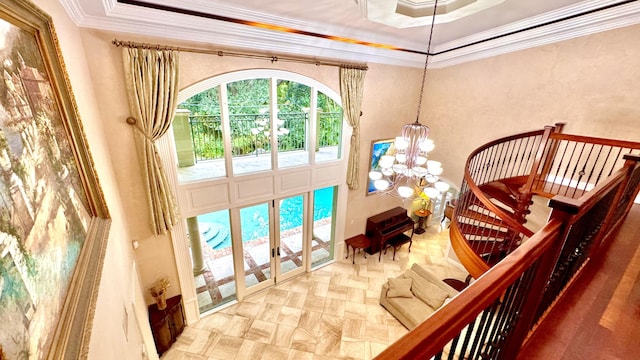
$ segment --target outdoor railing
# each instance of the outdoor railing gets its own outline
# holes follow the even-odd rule
[[[278,152],[302,150],[308,150],[309,118],[307,113],[278,113],[277,129],[273,132],[270,128],[269,114],[230,114],[229,117],[232,152],[233,157],[256,155],[271,150],[271,134],[277,134]],[[196,161],[219,159],[224,157],[224,146],[222,122],[219,115],[190,115],[189,120],[191,135]],[[342,112],[317,112],[317,136],[316,147],[339,146],[342,132]]]
[[[552,209],[549,222],[503,260],[491,268],[417,327],[381,353],[376,359],[440,359],[444,357],[451,359],[515,359],[521,346],[541,317],[567,288],[591,258],[604,255],[601,251],[624,220],[640,187],[640,156],[626,154],[623,165],[577,199],[557,195],[549,202]]]

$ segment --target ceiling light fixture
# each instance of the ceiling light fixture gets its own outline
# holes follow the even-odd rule
[[[438,180],[443,171],[440,161],[428,160],[427,154],[435,147],[433,141],[428,139],[429,127],[420,123],[419,120],[429,59],[438,0],[435,0],[421,85],[419,96],[416,118],[414,123],[404,125],[402,129],[402,135],[395,138],[393,149],[379,159],[379,169],[370,171],[369,176],[378,192],[401,197],[405,199],[428,198],[438,197],[440,193],[448,190],[449,184]]]

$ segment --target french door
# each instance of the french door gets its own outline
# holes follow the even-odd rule
[[[301,273],[306,270],[307,248],[304,241],[305,235],[306,194],[302,194],[290,197],[239,208],[239,226],[240,236],[233,246],[240,251],[234,251],[236,262],[236,271],[243,274],[244,282],[244,290],[249,294]],[[240,263],[242,271],[238,271]]]
[[[189,228],[193,242],[191,244],[192,250],[201,255],[192,254],[194,259],[202,256],[202,262],[193,263],[194,274],[199,312],[203,313],[237,299],[242,299],[247,295],[255,292],[299,274],[327,264],[334,259],[335,221],[337,187],[330,186],[302,194],[235,208],[221,210],[196,216]],[[197,232],[201,236],[195,237],[192,232]]]

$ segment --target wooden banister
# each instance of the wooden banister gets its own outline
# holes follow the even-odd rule
[[[611,146],[630,149],[640,149],[640,143],[631,141],[620,140],[614,139],[609,139],[586,136],[566,134],[562,133],[554,133],[549,136],[553,139],[558,140],[572,141],[576,142]]]
[[[473,158],[477,154],[498,144],[514,140],[525,138],[533,137],[543,135],[544,130],[537,130],[514,135],[508,136],[491,141],[479,147],[475,150],[468,156],[468,160]]]
[[[469,174],[465,172],[464,177],[468,187],[476,198],[482,202],[484,207],[485,207],[495,214],[506,224],[514,230],[523,234],[528,237],[532,236],[533,232],[525,227],[521,224],[515,220],[505,211],[500,207],[494,204],[480,189],[473,181]]]
[[[492,214],[475,216],[476,220],[458,221],[458,225],[462,227],[460,233],[463,238],[470,235],[477,239],[491,241],[490,237],[495,234],[497,242],[505,236],[495,230],[488,238],[483,234],[487,231],[481,228],[489,229],[495,221],[492,217],[500,219],[500,226],[508,227],[513,239],[499,246],[499,254],[496,246],[488,248],[487,242],[470,244],[483,261],[495,261],[495,256],[501,257],[520,242],[519,236],[529,237],[533,234],[529,229],[523,226],[533,193],[551,198],[555,195],[560,194],[576,197],[583,195],[593,186],[598,184],[614,170],[620,167],[621,159],[615,159],[620,152],[640,152],[640,143],[636,142],[563,134],[564,124],[558,123],[553,126],[546,126],[544,130],[527,132],[498,139],[481,146],[469,155],[464,175],[461,197],[467,196],[467,206],[474,206],[478,204]],[[493,182],[500,182],[503,187],[510,183],[514,190],[524,180],[524,185],[520,186],[515,194],[510,193],[511,198],[504,199],[512,211],[509,211],[492,201],[492,197],[500,201],[499,192],[493,195],[485,194],[482,187],[493,189],[499,189]],[[469,263],[470,270],[479,271],[481,267],[477,266],[475,258],[463,256]],[[464,255],[463,245],[461,241],[453,250]],[[530,167],[526,176],[520,173],[522,164]],[[483,233],[472,230],[468,224],[472,221]],[[598,146],[594,152],[594,147],[599,145],[609,147],[605,152]],[[485,226],[477,217],[483,217],[489,226]],[[460,210],[458,217],[464,218],[464,209]],[[559,151],[563,153],[556,155],[561,158],[556,162],[555,156]],[[596,165],[601,163],[603,171],[599,170]],[[471,193],[464,196],[465,187]],[[580,148],[574,159],[575,148]],[[566,154],[569,147],[573,149],[570,154]],[[533,148],[529,144],[536,144]]]
[[[476,358],[481,350],[484,358],[514,359],[522,343],[535,323],[572,282],[624,218],[640,188],[640,143],[561,134],[562,124],[544,130],[506,137],[484,145],[474,151],[468,158],[459,200],[450,227],[450,238],[453,249],[468,270],[477,280],[433,314],[424,322],[380,354],[376,359],[429,359],[450,347],[464,352],[473,331],[482,327],[486,319],[500,319],[498,324],[491,323],[486,328],[499,338],[482,339],[475,333],[474,343],[480,342],[482,348],[469,349]],[[502,189],[489,182],[505,180],[520,185],[524,178],[519,168],[523,164],[531,165],[531,172],[523,188],[535,191],[536,182],[564,175],[559,172],[553,173],[555,152],[567,148],[561,141],[576,143],[584,149],[584,143],[617,147],[601,158],[599,153],[593,158],[568,159],[572,171],[580,170],[579,176],[568,178],[578,184],[565,187],[586,189],[574,197],[556,195],[550,202],[553,209],[548,223],[538,232],[534,234],[510,216],[509,212],[494,203],[480,188]],[[529,238],[490,269],[483,257],[493,252],[475,252],[468,243],[492,243],[491,233],[504,233],[504,228]],[[531,150],[530,143],[538,144],[532,164],[521,149]],[[593,169],[599,161],[607,165],[604,180]],[[622,168],[615,155],[627,150]],[[591,175],[582,178],[584,171],[597,174],[590,184]],[[495,315],[508,307],[509,316]],[[469,231],[472,226],[480,227],[480,232]],[[589,184],[589,191],[581,185],[581,180]],[[520,140],[528,137],[536,138],[532,141]],[[512,163],[512,151],[518,152]],[[511,174],[511,178],[499,178],[505,174]],[[499,200],[500,194],[494,193],[493,197]],[[460,337],[461,347],[455,348]],[[478,327],[474,327],[481,314]],[[465,338],[459,336],[464,330]],[[467,241],[465,234],[472,236]],[[490,230],[487,234],[483,227]]]
[[[637,194],[640,180],[640,159],[627,159],[628,167],[618,171],[580,199],[557,197],[553,199],[554,208],[547,224],[518,248],[486,272],[412,331],[397,341],[379,355],[376,359],[429,359],[450,346],[448,351],[457,351],[461,349],[453,345],[469,341],[470,337],[475,336],[471,341],[480,341],[482,348],[474,349],[491,358],[502,359],[514,359],[522,344],[541,314],[545,312],[581,272],[588,259],[597,253],[597,241],[608,233],[605,222],[617,208],[610,205],[618,200],[622,189],[630,194]],[[489,312],[489,319],[499,319],[499,324],[491,323],[482,334],[469,334],[482,313],[481,324]],[[513,315],[507,318],[494,317],[500,307],[505,307]],[[488,329],[500,339],[483,337]],[[458,237],[452,225],[452,240]],[[466,328],[465,337],[457,340]],[[455,353],[455,358],[468,356]]]
[[[562,231],[562,222],[554,219],[524,244],[499,263],[493,267],[465,289],[444,306],[439,309],[412,331],[401,338],[377,356],[377,360],[406,359],[429,359],[443,349],[447,343],[461,332],[464,327],[475,319],[480,313],[497,299],[501,297],[505,290],[519,278],[523,272],[527,269],[551,247]]]
[[[449,236],[451,245],[461,263],[464,264],[465,268],[473,278],[478,278],[491,267],[471,249],[467,243],[465,238],[457,226],[455,217],[454,215],[450,228]]]
[[[532,167],[529,172],[529,176],[525,185],[519,190],[522,192],[528,194],[532,193],[535,180],[539,178],[545,178],[549,172],[551,164],[552,163],[548,160],[553,158],[557,150],[557,144],[549,144],[549,139],[552,133],[556,132],[556,127],[550,126],[545,126],[543,137],[540,145],[536,154],[535,160]],[[542,165],[542,170],[538,174],[538,171]]]

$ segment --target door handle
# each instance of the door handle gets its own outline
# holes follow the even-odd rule
[[[280,250],[278,246],[277,249],[277,254],[280,258]]]
[[[275,255],[275,250],[276,249],[272,248],[272,256],[274,259]]]

